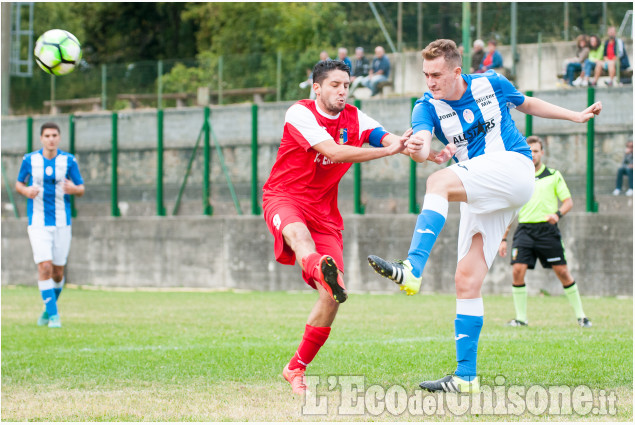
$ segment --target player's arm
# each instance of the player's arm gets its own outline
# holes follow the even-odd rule
[[[411,158],[417,162],[423,162],[427,160],[440,164],[448,161],[456,153],[456,146],[453,144],[446,145],[443,150],[437,152],[431,149],[432,133],[427,130],[422,130],[411,136],[407,143],[407,151]]]
[[[579,123],[584,123],[592,119],[595,115],[599,115],[602,109],[602,102],[597,102],[580,112],[576,112],[550,103],[540,99],[533,97],[526,96],[524,102],[516,107],[521,112],[531,115],[544,118],[568,120]]]
[[[399,136],[388,133],[381,140],[382,147],[374,148],[371,149],[351,146],[341,145],[337,143],[332,139],[328,139],[313,145],[313,149],[322,154],[334,163],[343,163],[347,162],[354,163],[364,162],[389,156],[402,152],[405,148],[405,143],[412,131],[408,130],[404,135]]]
[[[79,197],[83,196],[85,192],[85,188],[83,184],[77,185],[71,180],[65,178],[64,183],[64,192],[65,194],[74,195],[78,197]]]
[[[506,257],[507,253],[507,246],[508,248],[507,239],[508,235],[511,228],[511,223],[510,223],[505,232],[501,241],[498,252],[501,257]]]
[[[17,181],[15,186],[16,192],[30,199],[34,199],[39,193],[41,189],[37,186],[28,186],[24,183],[20,181]]]
[[[561,218],[571,210],[573,206],[573,202],[571,197],[563,200],[561,205],[557,212],[553,214],[549,214],[547,217],[547,223],[554,224],[558,223]]]

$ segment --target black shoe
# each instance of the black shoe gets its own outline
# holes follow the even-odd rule
[[[507,323],[508,326],[517,327],[529,326],[527,322],[520,321],[516,319],[513,319]]]
[[[419,387],[430,392],[439,392],[470,393],[479,393],[480,391],[478,377],[476,377],[471,381],[466,381],[455,375],[448,375],[436,381],[425,381],[419,384]]]
[[[592,327],[592,322],[586,317],[582,318],[576,319],[580,327],[587,328]]]

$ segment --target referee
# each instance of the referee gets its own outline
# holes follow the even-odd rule
[[[535,190],[529,202],[523,206],[519,213],[519,223],[513,238],[511,263],[513,267],[513,298],[517,317],[507,324],[515,327],[528,325],[527,312],[527,290],[524,279],[527,269],[534,269],[537,257],[544,268],[552,268],[562,284],[566,295],[575,312],[580,327],[591,327],[592,323],[584,314],[577,285],[568,269],[562,239],[557,224],[564,215],[571,210],[573,203],[569,190],[560,172],[545,166],[541,161],[543,153],[543,142],[538,136],[529,136],[527,142],[531,148],[533,161],[535,168]],[[507,256],[507,237],[510,228],[508,226],[499,248],[499,255],[503,257]],[[558,209],[558,199],[562,204]]]

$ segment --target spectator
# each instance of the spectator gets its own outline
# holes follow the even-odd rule
[[[313,84],[313,75],[311,71],[312,70],[307,69],[307,73],[308,77],[307,80],[304,81],[299,84],[299,88],[306,89],[307,87],[311,87],[310,91],[310,95],[309,98],[311,99],[315,99],[316,95],[314,91],[312,86]],[[330,60],[330,58],[327,51],[321,51],[319,56],[319,60],[322,61]]]
[[[487,44],[488,52],[486,56],[484,57],[479,69],[476,73],[482,73],[487,71],[491,69],[499,68],[503,67],[503,59],[501,54],[496,49],[497,44],[496,40],[491,39]]]
[[[616,64],[619,59],[619,66],[621,70],[629,68],[630,64],[624,44],[622,40],[616,37],[616,30],[614,26],[608,27],[607,34],[608,38],[604,44],[603,60],[596,64],[594,79],[595,84],[596,84],[603,70],[607,70],[609,74],[609,80],[606,84],[609,86],[613,86],[616,75]]]
[[[596,35],[591,35],[589,38],[589,51],[588,58],[584,61],[583,68],[579,78],[573,82],[574,87],[580,85],[584,87],[588,86],[589,82],[589,77],[593,75],[596,63],[602,60],[604,48],[603,47],[600,38]],[[594,84],[593,80],[590,84]]]
[[[576,72],[582,71],[582,65],[587,58],[589,54],[588,39],[586,35],[581,34],[576,39],[576,45],[577,47],[576,56],[565,60],[563,64],[564,74],[564,82],[570,86],[573,86],[574,76]]]
[[[352,69],[352,64],[351,59],[347,56],[348,50],[344,47],[340,47],[338,50],[338,60],[342,61],[343,62],[351,69]]]
[[[616,187],[612,195],[617,196],[620,194],[623,182],[623,178],[625,175],[628,177],[629,187],[625,194],[627,196],[633,196],[633,141],[629,140],[626,144],[625,152],[624,157],[622,163],[618,169],[616,183]]]
[[[390,73],[390,63],[382,46],[377,46],[375,49],[375,56],[373,59],[368,77],[363,83],[367,87],[371,89],[371,96],[375,96],[378,92],[378,84],[387,81]]]
[[[368,76],[369,70],[369,63],[368,59],[364,56],[364,49],[361,47],[357,47],[355,50],[355,57],[353,61],[353,66],[351,72],[351,86],[349,92],[349,97],[353,96],[353,91],[363,82],[364,78]]]
[[[484,46],[485,46],[483,40],[478,39],[473,42],[473,50],[472,54],[471,63],[470,73],[473,73],[479,69],[485,55]]]

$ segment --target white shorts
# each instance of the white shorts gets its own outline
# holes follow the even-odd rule
[[[449,167],[461,180],[466,192],[468,201],[460,205],[461,216],[459,229],[458,246],[458,262],[468,253],[474,235],[480,232],[483,238],[485,259],[489,269],[496,257],[501,240],[508,226],[518,213],[521,207],[530,200],[534,189],[535,169],[532,161],[524,155],[514,152],[503,151],[485,154],[453,165]]]
[[[70,249],[71,240],[72,236],[71,231],[71,225],[67,226],[47,226],[43,227],[37,226],[28,226],[27,230],[32,248],[34,260],[36,264],[46,261],[50,261],[57,266],[62,266],[66,265],[67,259]]]

